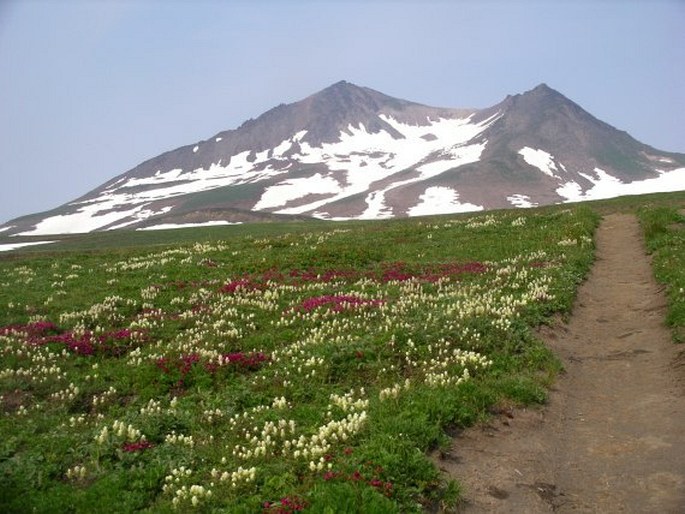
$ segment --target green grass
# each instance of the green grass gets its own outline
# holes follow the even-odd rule
[[[668,300],[667,324],[671,327],[674,341],[681,343],[685,342],[685,216],[681,207],[651,205],[641,208],[638,212],[640,221],[644,232],[647,249],[652,255],[652,264],[656,279],[666,286],[666,293]]]
[[[0,260],[0,511],[130,512],[140,510],[155,512],[293,512],[302,505],[310,512],[418,512],[430,505],[456,502],[459,485],[445,482],[425,453],[447,443],[446,430],[482,420],[494,405],[542,403],[560,365],[531,330],[557,313],[569,313],[578,287],[592,263],[599,206],[582,206],[362,223],[289,223],[147,233],[125,232],[72,236],[53,248],[16,253]]]
[[[230,204],[259,193],[262,187],[258,184],[243,184],[217,188],[194,194],[188,200],[183,203],[182,212],[191,212],[196,209],[217,204],[224,205]]]

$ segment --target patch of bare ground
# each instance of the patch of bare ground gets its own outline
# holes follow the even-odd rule
[[[570,322],[566,325],[542,331],[541,336],[563,361],[565,370],[556,383],[544,408],[507,411],[484,425],[468,429],[454,439],[450,452],[435,459],[442,470],[462,484],[465,498],[459,510],[466,513],[495,512],[528,513],[565,512],[598,512],[685,513],[685,372],[682,347],[674,344],[664,323],[665,303],[663,292],[654,280],[637,221],[633,216],[614,214],[606,217],[598,230],[596,262],[586,282],[581,286]]]

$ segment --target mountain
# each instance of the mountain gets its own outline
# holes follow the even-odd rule
[[[276,107],[234,129],[221,132],[208,139],[161,154],[116,177],[78,199],[54,210],[15,219],[0,228],[2,235],[36,235],[118,229],[148,228],[161,225],[212,222],[238,223],[279,219],[290,216],[329,219],[373,219],[549,204],[654,191],[685,189],[685,154],[659,151],[600,121],[545,83],[485,109],[436,108],[391,97],[370,89],[341,81],[300,101]]]

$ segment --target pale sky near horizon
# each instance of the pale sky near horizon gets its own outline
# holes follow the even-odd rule
[[[600,119],[657,148],[685,153],[685,0],[438,1],[400,0],[226,0],[0,0],[0,223],[15,217],[50,209],[77,198],[111,178],[162,152],[207,138],[220,131],[233,128],[278,104],[294,102],[343,79],[396,97],[430,105],[450,107],[486,107],[545,82]]]

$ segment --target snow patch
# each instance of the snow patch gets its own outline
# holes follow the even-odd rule
[[[29,246],[49,244],[54,243],[59,241],[39,241],[37,242],[16,243],[4,244],[0,244],[0,252],[14,250],[20,248]]]
[[[365,200],[367,204],[367,208],[358,219],[388,219],[393,217],[393,211],[385,203],[385,194],[388,189],[371,192],[366,196]]]
[[[582,188],[576,181],[570,181],[563,184],[559,187],[555,189],[556,193],[560,196],[566,199],[566,201],[580,201],[576,198],[582,198],[583,194]]]
[[[624,183],[599,168],[594,168],[595,177],[589,174],[580,174],[594,185],[584,193],[576,182],[568,182],[556,189],[557,193],[564,198],[564,202],[573,202],[604,199],[621,196],[636,195],[663,192],[669,192],[685,190],[685,167],[669,171],[660,171],[658,177],[628,183]]]
[[[310,177],[290,179],[269,187],[265,190],[260,199],[253,208],[253,210],[260,210],[283,206],[289,202],[306,196],[310,194],[335,194],[340,192],[341,188],[338,182],[332,177],[324,177],[322,174],[318,173]]]
[[[522,156],[527,163],[532,166],[537,168],[550,177],[559,178],[554,172],[558,172],[553,156],[547,152],[537,149],[538,150],[528,147],[524,147],[517,152]]]
[[[174,208],[171,206],[166,206],[157,211],[154,211],[150,209],[142,209],[137,212],[133,215],[133,219],[119,224],[108,227],[107,230],[114,230],[122,228],[138,223],[143,220],[147,219],[151,217],[156,216],[167,213]]]
[[[288,151],[292,146],[294,141],[290,140],[285,140],[282,142],[273,149],[273,157],[280,157],[282,158],[284,153]]]
[[[530,196],[523,194],[514,194],[507,197],[507,201],[515,207],[520,208],[530,208],[539,206],[537,202],[531,202]]]
[[[215,137],[215,142],[219,142],[222,141],[223,138],[221,137],[217,137],[216,139]]]
[[[71,214],[53,216],[45,219],[40,222],[31,230],[23,232],[17,235],[45,235],[79,233],[83,233],[93,231],[111,224],[121,219],[129,217],[140,211],[144,207],[140,205],[130,209],[122,211],[113,211],[102,214],[102,211],[107,211],[116,207],[111,201],[106,201],[98,202],[90,202]]]
[[[243,223],[241,222],[230,222],[223,220],[215,220],[217,221],[212,221],[196,223],[172,224],[173,223],[160,224],[148,227],[144,227],[136,229],[138,231],[161,230],[184,228],[204,227],[215,226],[238,225]]]
[[[192,149],[193,153],[197,153],[198,149],[199,151],[199,146],[196,145],[193,149],[193,151]]]
[[[433,186],[427,188],[423,194],[419,197],[419,203],[407,211],[407,216],[415,216],[458,213],[480,211],[484,210],[485,207],[469,203],[463,203],[459,202],[459,193],[455,190],[451,188],[442,186]]]
[[[291,138],[294,142],[300,142],[302,138],[306,135],[308,131],[307,130],[303,130],[298,132]]]
[[[463,146],[459,145],[453,147],[442,154],[445,158],[424,164],[416,169],[421,172],[421,180],[435,176],[454,168],[467,164],[479,161],[487,142],[476,144]]]
[[[155,185],[159,185],[168,182],[173,182],[183,180],[181,176],[183,172],[183,169],[176,168],[164,173],[159,170],[153,175],[149,177],[138,178],[134,177],[127,179],[124,184],[120,185],[117,189],[128,188],[132,188],[140,186]],[[113,191],[113,188],[108,188],[103,194]]]

